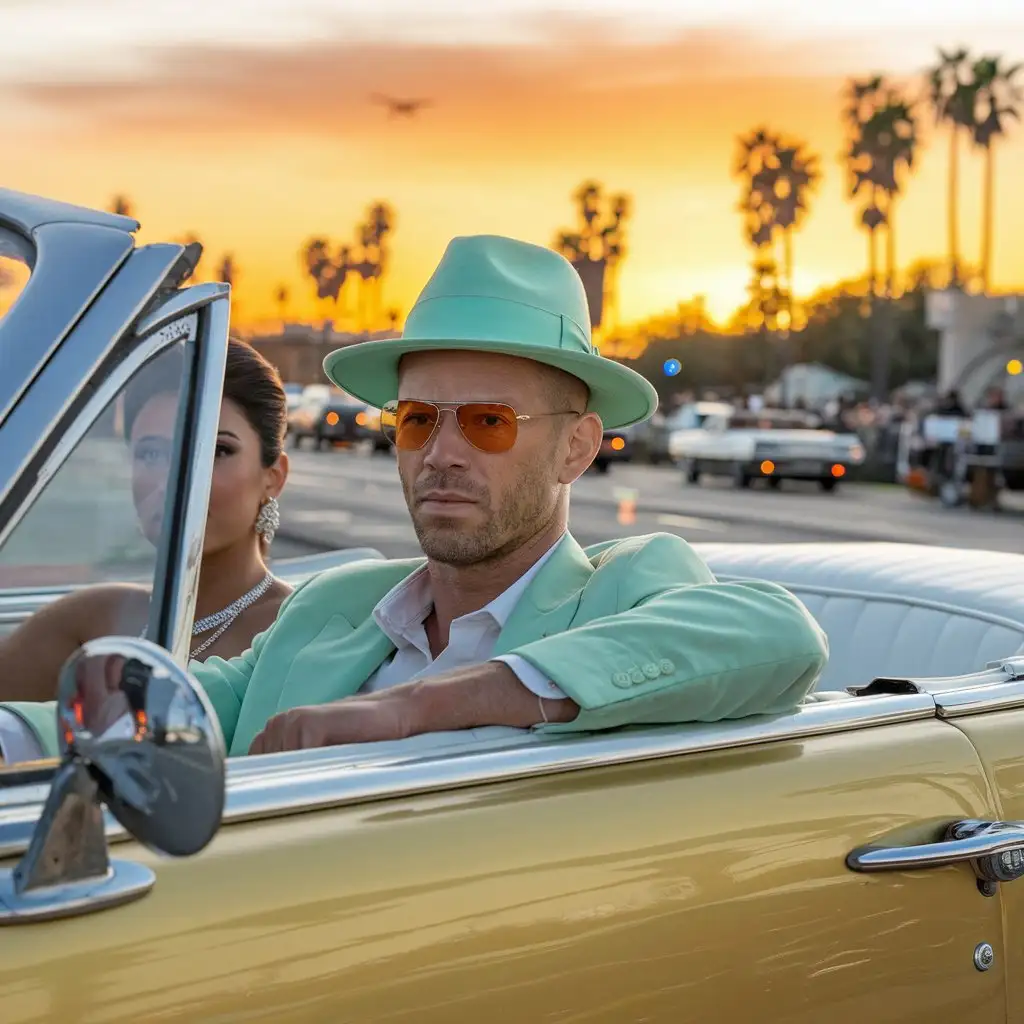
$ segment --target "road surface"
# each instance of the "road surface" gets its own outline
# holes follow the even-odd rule
[[[747,491],[736,490],[725,480],[709,480],[686,486],[674,467],[614,466],[607,476],[589,473],[573,487],[570,528],[583,545],[617,537],[661,531],[676,533],[691,541],[777,542],[879,540],[1020,552],[1024,550],[1024,508],[1019,500],[998,513],[943,509],[937,502],[889,485],[842,485],[834,494],[821,493],[814,485],[786,484],[778,492],[755,487]],[[281,502],[282,525],[273,553],[279,557],[339,547],[373,547],[390,558],[420,554],[392,457],[348,450],[321,452],[291,452],[291,474]],[[635,501],[636,513],[630,517],[628,500]]]

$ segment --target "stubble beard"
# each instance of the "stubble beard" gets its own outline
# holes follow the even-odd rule
[[[403,487],[417,537],[424,554],[432,561],[440,564],[462,567],[480,564],[515,549],[528,538],[534,535],[552,513],[543,468],[523,476],[496,507],[488,488],[471,487],[452,474],[435,474],[412,490],[403,479]],[[478,507],[483,514],[483,522],[469,522],[460,517],[420,516],[415,494],[435,490],[453,489],[469,494],[479,502]]]

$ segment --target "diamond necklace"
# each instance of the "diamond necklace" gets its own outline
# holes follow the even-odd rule
[[[196,637],[215,628],[214,633],[190,653],[190,661],[208,648],[224,633],[241,613],[253,604],[267,591],[274,581],[274,575],[268,571],[265,577],[254,587],[228,606],[220,611],[194,622],[191,634]]]
[[[222,636],[239,615],[258,600],[269,588],[275,579],[272,573],[268,571],[265,577],[254,587],[228,606],[220,611],[194,622],[191,636],[196,637],[216,627],[216,631],[200,645],[190,652],[189,660],[193,660]],[[148,627],[140,635],[145,639]]]

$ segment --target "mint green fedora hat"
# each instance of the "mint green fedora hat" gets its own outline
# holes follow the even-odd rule
[[[553,250],[501,236],[484,235],[454,238],[408,316],[402,338],[363,342],[331,352],[323,361],[324,372],[333,383],[368,404],[379,407],[398,396],[398,370],[400,358],[409,353],[442,350],[464,350],[497,353],[529,359],[563,370],[585,382],[590,390],[589,410],[598,414],[607,428],[621,427],[648,419],[657,408],[658,394],[647,378],[599,354],[592,343],[587,299],[579,275],[568,261]]]

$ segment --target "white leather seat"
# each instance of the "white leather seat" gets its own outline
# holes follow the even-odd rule
[[[694,544],[720,580],[743,578],[765,579],[786,586],[803,601],[829,637],[830,660],[817,689],[838,690],[851,685],[862,685],[879,676],[921,677],[959,675],[981,670],[987,662],[1024,652],[1024,555],[887,543],[717,544]]]

